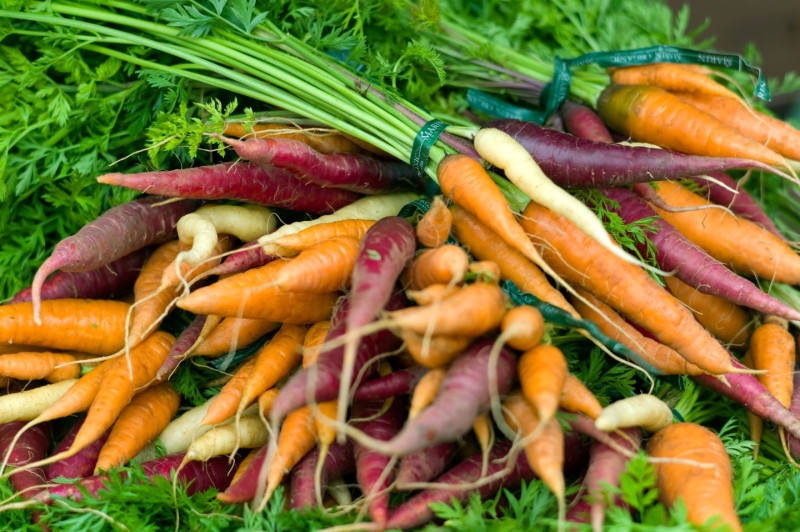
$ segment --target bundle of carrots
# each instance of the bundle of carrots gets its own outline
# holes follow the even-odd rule
[[[602,529],[609,486],[618,486],[628,460],[642,448],[655,466],[660,497],[667,507],[682,501],[689,521],[700,526],[713,519],[732,530],[742,530],[734,505],[730,460],[717,434],[695,423],[675,422],[672,409],[656,395],[643,393],[605,405],[572,373],[553,337],[552,308],[574,322],[592,321],[605,338],[584,327],[578,332],[608,352],[609,338],[644,373],[687,376],[746,407],[750,413],[752,437],[757,442],[765,420],[777,427],[789,460],[800,439],[800,391],[794,387],[795,341],[788,324],[800,320],[800,312],[762,292],[750,278],[800,285],[800,259],[759,206],[724,171],[753,168],[779,173],[800,156],[800,132],[751,109],[741,98],[710,78],[711,71],[668,64],[615,70],[595,113],[571,102],[562,109],[570,134],[515,120],[497,120],[473,132],[477,157],[451,153],[440,160],[436,176],[441,193],[424,202],[416,169],[331,131],[322,138],[301,129],[227,126],[226,134],[214,137],[233,148],[242,161],[172,171],[103,175],[97,181],[150,194],[113,209],[58,245],[29,288],[0,308],[0,374],[10,392],[0,398],[2,470],[31,507],[101,489],[108,470],[138,460],[149,473],[191,483],[193,491],[215,488],[221,501],[262,508],[286,479],[292,508],[325,507],[327,490],[341,507],[352,505],[352,494],[336,481],[354,476],[363,497],[358,504],[376,530],[417,528],[433,518],[430,503],[490,496],[538,477],[559,500],[560,518]],[[194,356],[223,357],[256,342],[261,346],[237,367],[217,396],[174,419],[181,401],[169,378]],[[645,232],[655,249],[652,265],[626,252],[605,229],[599,210],[632,224],[651,219]],[[159,328],[177,308],[194,319],[177,339]],[[512,205],[482,161],[501,171],[526,199]],[[87,412],[56,447],[51,440],[50,422]],[[582,473],[584,490],[567,506],[567,478]],[[605,124],[632,140],[657,146],[614,144]],[[279,226],[281,210],[307,213],[309,218]],[[422,490],[391,509],[389,492]],[[533,296],[538,305],[516,305],[511,289]],[[157,439],[170,456],[150,462]],[[575,196],[565,189],[598,189],[595,195]],[[50,485],[57,478],[79,478],[74,484]],[[589,450],[580,436],[594,440]]]

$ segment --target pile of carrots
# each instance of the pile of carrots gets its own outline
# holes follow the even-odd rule
[[[800,259],[760,207],[724,170],[755,167],[794,179],[789,159],[800,159],[800,131],[751,109],[743,99],[710,78],[711,70],[675,65],[651,65],[615,70],[597,112],[569,101],[562,110],[570,134],[514,120],[493,121],[478,131],[473,142],[483,161],[460,154],[446,155],[437,168],[441,194],[422,201],[422,183],[411,166],[384,157],[334,132],[324,136],[229,123],[224,140],[244,160],[176,171],[104,175],[98,181],[150,194],[111,210],[57,246],[28,289],[0,308],[0,375],[8,392],[0,398],[2,471],[30,506],[101,489],[108,469],[139,460],[150,475],[175,476],[196,491],[215,488],[221,501],[263,508],[280,484],[286,484],[291,508],[353,504],[353,494],[340,479],[355,477],[363,497],[356,502],[376,530],[417,528],[433,518],[430,503],[489,496],[537,477],[558,497],[561,519],[602,528],[609,486],[617,486],[628,460],[642,448],[654,463],[661,500],[670,507],[682,499],[690,522],[701,525],[714,518],[731,530],[742,530],[734,507],[730,460],[717,434],[699,425],[676,421],[666,403],[646,392],[604,406],[568,368],[564,354],[550,342],[543,306],[515,305],[508,292],[518,290],[571,318],[592,321],[605,336],[627,348],[628,363],[657,375],[686,375],[749,409],[752,437],[758,443],[765,421],[777,427],[788,457],[800,456],[800,390],[794,386],[795,340],[788,326],[800,312],[763,293],[750,278],[800,285]],[[195,356],[224,357],[257,342],[262,346],[234,368],[217,396],[175,418],[182,399],[169,382],[177,367]],[[596,188],[594,198],[629,224],[652,218],[646,233],[658,252],[650,265],[624,251],[606,230],[593,208],[566,189]],[[514,212],[483,164],[489,163],[531,199],[521,212]],[[194,318],[177,338],[159,329],[166,316],[178,308]],[[51,442],[50,421],[82,415],[59,444]],[[566,476],[582,472],[584,489],[574,501],[565,500]],[[281,210],[309,213],[310,218],[280,226]],[[390,491],[418,491],[397,508],[389,507]],[[633,141],[649,145],[615,144],[607,126]],[[578,331],[614,357],[597,335],[582,327]],[[155,458],[156,439],[169,456]],[[58,478],[82,479],[73,484],[53,483]],[[663,274],[664,287],[650,274]]]

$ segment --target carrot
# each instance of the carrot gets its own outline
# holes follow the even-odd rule
[[[208,409],[200,424],[202,426],[219,424],[235,415],[241,400],[243,389],[256,363],[256,357],[250,359],[241,366],[234,375],[232,379],[226,383],[217,395],[209,403]]]
[[[745,275],[753,275],[785,284],[800,284],[800,258],[788,245],[766,230],[751,222],[714,209],[675,213],[668,213],[656,208],[658,214],[711,256]],[[664,182],[658,184],[658,195],[669,204],[678,207],[700,207],[710,205],[708,201],[676,183]]]
[[[238,423],[228,423],[213,428],[193,441],[187,451],[182,464],[197,460],[205,462],[214,457],[233,453],[238,449],[246,449],[259,448],[267,444],[269,435],[264,421],[257,415],[247,415],[242,417]]]
[[[35,353],[23,353],[0,355],[0,376],[23,380],[31,380],[44,379],[52,383],[68,379],[77,379],[80,375],[80,365],[71,363],[90,356],[77,353],[66,353],[39,352]],[[56,365],[69,364],[61,368],[56,369]]]
[[[123,465],[138,454],[148,443],[157,437],[168,424],[177,411],[180,401],[180,396],[173,388],[171,384],[167,382],[147,389],[136,395],[122,411],[113,427],[106,443],[102,448],[98,457],[94,475],[101,471]]]
[[[456,454],[457,444],[453,442],[446,442],[437,445],[431,446],[415,453],[405,456],[400,462],[396,477],[396,487],[400,490],[408,489],[403,485],[429,481],[440,475]]]
[[[311,226],[299,232],[293,234],[289,234],[278,239],[273,243],[283,249],[299,252],[310,248],[320,244],[332,238],[341,237],[350,237],[361,240],[369,229],[375,224],[375,220],[351,219],[340,220]]]
[[[492,261],[474,261],[469,264],[468,273],[474,275],[476,278],[476,282],[482,282],[499,283],[501,278],[501,273],[499,265]]]
[[[487,225],[466,210],[456,206],[450,206],[453,217],[453,230],[456,237],[467,249],[471,254],[480,260],[489,260],[495,262],[500,268],[502,278],[513,281],[523,292],[530,293],[542,300],[569,312],[575,317],[579,316],[561,293],[551,285],[547,278],[537,266],[530,261],[520,252],[508,244],[502,239]]]
[[[594,420],[599,416],[602,410],[602,406],[594,395],[578,378],[571,374],[567,374],[564,383],[559,405],[562,408],[569,411],[583,414]]]
[[[612,143],[613,139],[610,133],[597,115],[592,110],[585,106],[566,100],[562,106],[560,112],[566,126],[566,130],[579,138],[600,142],[608,143]]]
[[[661,374],[668,375],[699,375],[704,374],[703,370],[690,363],[674,350],[644,335],[632,326],[609,306],[601,302],[585,291],[578,288],[578,292],[601,313],[597,312],[577,299],[572,300],[576,308],[583,318],[597,324],[601,331],[612,339],[625,345],[641,358],[636,363],[642,363]]]
[[[523,226],[539,242],[543,242],[543,254],[566,279],[582,286],[602,301],[621,312],[628,318],[649,330],[663,343],[673,348],[688,361],[715,375],[738,371],[731,366],[728,353],[693,318],[691,314],[682,304],[667,293],[643,270],[612,255],[585,235],[580,233],[570,222],[531,201],[523,215]],[[657,314],[651,311],[657,307]]]
[[[245,124],[236,122],[226,122],[224,126],[224,135],[241,138],[284,138],[303,142],[321,153],[361,153],[361,148],[342,134],[335,130],[323,130],[318,132],[316,127],[312,130],[303,129],[290,124],[266,123]]]
[[[110,431],[107,431],[103,436],[74,456],[51,464],[46,468],[46,481],[51,482],[56,479],[69,479],[86,478],[93,474],[99,453],[107,440]],[[80,416],[57,445],[52,453],[57,454],[69,449],[74,441],[75,437],[85,421],[85,416]]]
[[[315,446],[315,435],[312,428],[311,409],[308,405],[288,414],[283,424],[278,438],[277,449],[273,460],[269,465],[266,490],[263,501],[267,501],[281,482],[286,472],[290,471],[300,460],[307,453]]]
[[[273,282],[284,291],[323,293],[344,289],[350,279],[360,247],[360,241],[354,237],[345,236],[331,238],[314,247],[305,250],[283,267]]]
[[[440,196],[436,196],[433,200],[429,209],[416,226],[416,233],[418,241],[426,248],[435,248],[444,244],[449,236],[452,225],[452,214],[447,208],[444,202]]]
[[[754,413],[749,410],[747,412],[747,416],[750,433],[750,438],[755,444],[753,452],[754,460],[757,460],[760,447],[761,439],[763,432],[764,420]],[[745,366],[752,369],[755,367],[749,350],[748,350],[743,357],[742,362]],[[789,442],[791,443],[794,438],[790,437]]]
[[[227,256],[222,263],[217,265],[206,273],[207,276],[216,275],[221,276],[225,276],[245,271],[263,266],[279,258],[275,253],[270,254],[266,254],[263,249],[259,244],[258,240],[253,240],[241,246],[239,250]]]
[[[748,107],[740,100],[722,95],[694,94],[674,91],[681,100],[714,117],[722,123],[785,157],[796,160],[800,159],[800,131],[783,121],[772,117]]]
[[[198,264],[193,266],[183,260],[183,254],[192,252],[187,250],[187,244],[182,243],[181,252],[175,259],[173,263],[169,264],[165,269],[161,281],[160,288],[165,289],[169,287],[176,287],[185,282],[189,282],[200,277],[204,277],[208,276],[208,272],[221,263],[221,256],[231,250],[235,246],[237,242],[236,238],[230,235],[218,235],[216,243],[210,252],[210,256],[205,258]]]
[[[243,388],[237,411],[237,417],[261,394],[272,387],[300,363],[302,342],[308,328],[304,326],[284,324],[269,343],[264,346],[257,355],[255,364]]]
[[[52,438],[52,431],[49,423],[28,429],[20,437],[16,436],[24,422],[13,422],[5,424],[0,424],[0,453],[7,457],[8,464],[17,467],[46,458]],[[24,499],[32,497],[43,488],[36,488],[46,483],[44,470],[40,467],[16,473],[11,475],[9,479],[14,491]]]
[[[753,140],[726,126],[713,117],[682,101],[679,97],[658,88],[644,85],[612,85],[605,89],[598,100],[597,107],[599,114],[610,128],[639,141],[654,144],[684,153],[700,155],[745,158],[778,167],[787,167],[787,162],[783,157]]]
[[[544,319],[541,314],[536,308],[526,305],[522,305],[509,310],[505,315],[501,323],[501,329],[502,333],[498,338],[498,343],[506,343],[516,350],[523,351],[527,351],[533,349],[540,343],[545,331],[545,326]]]
[[[333,444],[324,458],[318,449],[313,449],[293,468],[290,483],[290,494],[289,501],[292,508],[302,509],[313,508],[317,502],[317,488],[321,494],[332,481],[352,473],[355,469],[355,463],[352,442],[348,441],[345,445]],[[253,485],[253,493],[255,490],[255,485]],[[320,475],[315,475],[318,470]]]
[[[315,363],[320,353],[322,346],[331,327],[331,321],[321,321],[311,326],[308,330],[303,341],[302,352],[302,365],[304,369]]]
[[[418,414],[434,401],[439,391],[440,386],[446,374],[446,369],[443,367],[439,367],[428,370],[414,389],[411,399],[407,417],[409,421],[414,419]]]
[[[428,370],[421,366],[415,365],[410,367],[394,371],[384,376],[369,380],[360,385],[355,391],[353,395],[353,399],[365,401],[382,400],[399,395],[403,395],[412,393]]]
[[[250,466],[254,460],[264,447],[260,448],[255,448],[250,450],[250,451],[240,463],[237,468],[231,481],[231,485],[235,484],[239,481]]]
[[[698,321],[725,344],[733,349],[744,347],[748,340],[751,332],[751,321],[747,312],[741,307],[720,297],[702,293],[673,277],[665,277],[664,280],[670,292],[690,309]]]
[[[272,406],[280,391],[280,388],[274,387],[264,392],[259,396],[258,401],[258,410],[263,416],[268,417],[271,410]]]
[[[405,295],[411,300],[421,306],[430,305],[454,294],[458,291],[459,287],[442,284],[433,284],[421,290],[406,290]]]
[[[185,327],[173,345],[167,358],[158,371],[156,377],[159,381],[168,379],[182,362],[194,354],[193,349],[204,340],[205,337],[210,333],[212,328],[219,324],[220,317],[197,316],[189,325]]]
[[[660,499],[666,506],[672,506],[681,498],[687,510],[686,518],[689,522],[699,526],[703,525],[711,519],[717,517],[717,525],[726,525],[734,532],[743,530],[734,506],[732,479],[732,468],[729,456],[719,437],[704,427],[693,423],[678,423],[662,429],[650,439],[647,449],[649,455],[655,458],[690,460],[702,464],[714,466],[713,468],[700,467],[683,462],[659,462],[654,464]]]
[[[454,285],[462,282],[467,272],[469,265],[469,258],[463,249],[455,245],[444,245],[434,249],[426,250],[416,256],[403,275],[403,284],[414,290],[421,290],[431,285],[436,284]]]
[[[275,330],[280,325],[274,322],[265,320],[232,318],[224,318],[221,323],[214,328],[202,343],[193,351],[195,356],[217,357],[242,347],[249,345],[265,335]]]
[[[335,442],[337,430],[332,424],[335,420],[338,408],[338,401],[334,400],[332,401],[326,401],[318,404],[317,409],[313,414],[313,418],[314,430],[320,443],[320,455],[324,461],[330,446]]]
[[[290,261],[274,261],[263,267],[237,274],[195,291],[177,302],[178,307],[196,314],[215,315],[292,323],[315,323],[329,318],[334,305],[338,297],[338,293],[326,293],[320,294],[285,292],[273,285],[279,272]]]
[[[26,421],[35,419],[62,398],[78,381],[74,380],[66,380],[54,384],[32,388],[24,391],[3,395],[0,399],[0,424],[18,421]]]
[[[680,64],[670,63],[656,63],[652,64],[615,69],[611,76],[612,83],[620,85],[651,85],[670,92],[683,92],[691,94],[729,98],[741,102],[741,98],[735,93],[703,74],[694,71]]]
[[[662,401],[653,395],[647,394],[641,394],[619,400],[605,407],[595,421],[596,428],[608,432],[622,428],[639,427],[654,433],[671,424],[673,420],[672,410]]]
[[[518,363],[518,372],[523,394],[525,398],[534,409],[541,423],[548,423],[557,410],[564,386],[567,372],[567,365],[564,356],[557,347],[546,344],[542,344],[524,353]]]
[[[471,336],[432,335],[427,341],[424,335],[408,330],[402,330],[401,336],[409,353],[418,364],[432,369],[445,366],[461,354],[475,339]]]

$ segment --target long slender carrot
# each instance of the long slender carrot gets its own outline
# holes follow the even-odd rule
[[[289,124],[265,123],[244,124],[239,122],[227,122],[224,126],[224,135],[241,138],[283,138],[300,141],[310,146],[321,153],[359,153],[363,150],[356,144],[340,133],[334,130],[303,129]]]
[[[275,399],[278,395],[280,391],[279,387],[274,387],[264,392],[259,396],[258,401],[258,410],[264,417],[268,417],[273,403]]]
[[[331,327],[331,321],[322,321],[311,326],[307,332],[303,341],[302,358],[302,364],[303,368],[307,368],[316,362],[326,337]]]
[[[645,271],[616,257],[581,232],[564,218],[531,201],[524,213],[522,223],[534,240],[541,243],[544,256],[567,279],[581,286],[612,307],[618,310],[629,319],[650,331],[663,343],[673,348],[687,360],[713,375],[741,372],[732,366],[728,354],[716,340],[696,322],[690,312],[678,301],[661,288]]]
[[[86,358],[91,356],[74,353],[36,352],[38,353],[21,353],[0,355],[0,376],[22,380],[31,380],[44,379],[50,382],[57,382],[61,380],[78,378],[80,374],[80,365],[69,363],[79,360],[79,356]],[[56,366],[70,364],[57,370]],[[59,372],[54,377],[49,376],[55,371]],[[68,372],[60,371],[67,368]]]
[[[311,409],[308,405],[289,414],[284,421],[278,439],[277,450],[274,458],[269,467],[267,479],[267,487],[264,500],[268,500],[283,478],[286,472],[291,470],[300,460],[307,453],[314,447],[315,439],[311,417]]]
[[[416,227],[417,240],[425,247],[434,248],[443,245],[448,238],[452,227],[452,215],[440,196],[436,196],[431,204],[431,207],[419,222]]]
[[[563,354],[557,347],[547,344],[541,344],[523,354],[518,363],[518,373],[523,395],[528,402],[534,409],[541,423],[547,423],[557,411],[567,375],[567,364]]]
[[[211,401],[207,411],[200,424],[201,426],[208,425],[215,425],[224,421],[235,415],[241,400],[243,390],[246,382],[252,372],[256,362],[256,358],[251,358],[240,367],[231,380],[226,383],[217,395]]]
[[[305,250],[283,267],[276,277],[275,284],[283,290],[293,292],[302,292],[325,293],[344,289],[352,273],[360,246],[360,240],[349,236],[330,238],[316,246]]]
[[[581,413],[594,420],[599,416],[602,410],[602,406],[594,395],[578,378],[571,374],[567,374],[565,379],[560,402],[560,407],[572,412]]]
[[[346,219],[311,226],[299,232],[286,235],[273,242],[282,249],[298,252],[311,248],[331,238],[347,236],[361,240],[369,229],[375,224],[375,220],[351,219]],[[281,256],[288,256],[284,251]]]
[[[612,85],[605,89],[598,100],[597,107],[599,114],[610,128],[639,141],[654,144],[684,153],[711,156],[746,158],[777,167],[788,167],[783,157],[733,129],[726,126],[715,118],[686,103],[676,96],[656,87],[641,85]]]
[[[413,419],[425,408],[432,403],[438,393],[441,384],[446,374],[446,368],[442,367],[438,367],[429,370],[421,379],[414,389],[411,399],[408,415],[409,420]]]
[[[741,101],[738,95],[707,76],[683,65],[672,63],[658,63],[615,69],[611,75],[612,83],[622,85],[652,85],[671,92],[684,92],[699,95],[720,96]]]
[[[169,286],[162,288],[162,278],[166,270],[174,261],[183,248],[179,240],[174,240],[161,245],[155,250],[144,266],[134,285],[135,304],[133,309],[128,336],[128,343],[131,348],[138,345],[147,335],[150,331],[155,329],[160,321],[158,318],[165,313],[178,294],[177,286]]]
[[[99,474],[103,470],[123,465],[129,460],[138,454],[149,442],[156,438],[168,424],[177,411],[180,401],[180,396],[174,389],[170,383],[166,382],[150,388],[135,396],[127,406],[121,412],[111,431],[107,441],[100,451],[95,468],[95,474]]]
[[[198,345],[194,352],[196,356],[216,357],[226,354],[232,349],[237,349],[248,345],[278,328],[279,324],[268,320],[231,318],[224,318],[210,333],[202,343]]]

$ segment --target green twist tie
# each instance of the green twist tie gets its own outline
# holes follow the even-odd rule
[[[440,135],[445,131],[447,124],[437,119],[433,119],[422,126],[415,138],[412,145],[410,164],[416,169],[419,176],[421,177],[425,176],[431,148],[437,141]]]
[[[546,117],[541,112],[514,105],[483,91],[470,88],[467,91],[467,100],[471,108],[493,118],[500,118],[513,119],[531,122],[543,123]]]
[[[230,367],[237,365],[242,361],[255,353],[260,349],[274,336],[274,332],[267,334],[256,340],[250,344],[239,349],[233,353],[212,360],[208,365],[220,371],[225,371]]]

